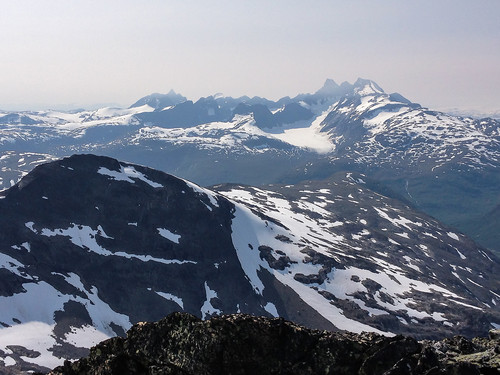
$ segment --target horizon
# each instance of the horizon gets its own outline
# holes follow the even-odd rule
[[[166,92],[152,92],[136,98],[130,103],[123,104],[110,102],[108,103],[98,103],[92,104],[88,107],[79,106],[78,104],[60,104],[50,108],[28,109],[20,109],[8,110],[0,107],[0,110],[15,112],[28,112],[31,110],[35,111],[54,110],[68,111],[77,110],[88,110],[104,108],[127,108],[131,106],[141,99],[142,99],[148,96],[157,95],[168,95],[171,93],[178,95],[184,96],[186,100],[195,102],[202,98],[215,97],[229,97],[236,98],[247,97],[251,98],[258,97],[276,102],[287,97],[293,98],[299,95],[304,95],[313,94],[325,86],[328,81],[332,81],[339,86],[345,84],[354,85],[356,81],[360,79],[371,81],[378,85],[378,83],[372,80],[360,77],[351,82],[346,81],[338,82],[331,78],[325,78],[324,82],[311,92],[298,92],[294,94],[289,94],[281,97],[271,98],[260,95],[252,95],[252,96],[245,94],[235,96],[227,95],[224,93],[215,91],[210,95],[195,97],[188,97],[182,92],[172,88]]]
[[[62,0],[51,0],[42,3],[32,0],[6,3],[0,17],[0,29],[5,55],[0,62],[1,83],[0,108],[6,111],[39,110],[59,108],[98,108],[104,106],[128,107],[140,98],[153,93],[166,93],[172,89],[192,100],[222,92],[226,96],[260,96],[272,100],[316,91],[328,77],[339,83],[362,77],[378,83],[387,93],[398,92],[413,102],[437,110],[451,109],[490,112],[500,112],[500,22],[500,1],[486,0],[479,5],[466,0],[433,2],[429,0],[413,3],[391,0],[381,3],[360,0],[353,2],[319,0],[314,6],[299,0],[280,0],[270,3],[260,0],[251,3],[220,0],[210,3],[194,0],[181,2],[153,0],[147,3],[139,3],[132,0],[99,2],[79,0],[69,3]]]
[[[225,95],[224,93],[216,92],[210,95],[192,98],[185,96],[182,92],[172,89],[164,93],[154,92],[138,97],[130,103],[125,104],[115,103],[96,103],[85,106],[76,104],[66,104],[56,105],[49,107],[43,107],[11,109],[0,108],[0,111],[9,112],[51,111],[69,112],[98,110],[104,108],[117,108],[122,109],[131,107],[137,101],[145,97],[152,95],[166,95],[172,93],[184,96],[187,101],[196,101],[203,98],[220,96],[225,97],[232,97],[229,95]],[[500,120],[500,109],[491,109],[465,108],[450,107],[444,108],[436,108],[428,107],[432,110],[436,110],[453,115],[482,118],[483,117],[492,117]],[[366,79],[359,77],[352,82],[344,81],[338,82],[330,78],[326,78],[324,84],[320,86],[315,90],[310,92],[299,92],[293,95],[288,95],[277,98],[269,98],[257,95],[253,96],[245,95],[234,96],[233,98],[237,98],[246,96],[250,98],[259,97],[277,102],[286,97],[292,98],[298,95],[309,94],[313,94],[324,86],[328,80],[332,80],[339,86],[344,83],[353,84],[358,79]],[[370,80],[379,86],[387,94],[392,94],[398,92],[388,92],[380,85],[376,81]],[[406,98],[415,103],[411,99]],[[403,97],[406,96],[400,93]]]

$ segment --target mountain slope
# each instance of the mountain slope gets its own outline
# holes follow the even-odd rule
[[[87,348],[106,337],[122,334],[138,321],[158,319],[173,311],[185,311],[202,318],[220,314],[241,312],[257,315],[286,317],[311,327],[376,332],[387,334],[406,333],[418,337],[437,337],[458,333],[470,336],[484,333],[499,321],[499,261],[464,236],[401,204],[366,189],[362,176],[341,174],[327,183],[316,182],[301,186],[272,187],[276,191],[240,186],[218,186],[217,193],[155,170],[94,155],[77,155],[37,167],[13,187],[1,193],[0,214],[0,322],[5,328],[0,331],[0,352],[5,364],[14,362],[24,370],[53,367],[64,358],[80,357]],[[33,352],[30,359],[9,344]],[[33,335],[33,341],[22,339]]]
[[[336,153],[332,158],[348,159],[355,163],[380,169],[386,166],[396,172],[400,171],[404,175],[411,173],[419,173],[444,169],[464,170],[491,167],[498,168],[500,159],[500,139],[498,135],[500,124],[493,120],[478,120],[456,117],[429,110],[398,96],[385,94],[373,81],[358,80],[352,93],[344,97],[329,108],[329,113],[322,123],[322,131],[327,132],[336,145]]]

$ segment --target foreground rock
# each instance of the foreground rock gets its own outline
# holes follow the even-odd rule
[[[247,315],[228,315],[203,321],[187,313],[174,313],[156,323],[138,323],[127,332],[127,338],[116,337],[103,342],[91,349],[89,356],[73,363],[67,361],[64,365],[53,370],[50,374],[282,374],[488,374],[498,374],[500,367],[500,332],[491,332],[489,339],[479,338],[471,341],[459,336],[441,341],[427,341],[419,342],[411,338],[400,336],[386,337],[371,333],[359,334],[311,330],[279,318],[272,319]]]

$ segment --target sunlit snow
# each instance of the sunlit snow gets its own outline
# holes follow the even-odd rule
[[[206,297],[206,299],[202,307],[201,308],[202,319],[206,319],[208,317],[213,315],[217,315],[222,313],[223,312],[216,308],[212,305],[211,301],[213,298],[217,298],[217,293],[209,287],[207,282],[205,282],[204,285]]]
[[[175,234],[170,231],[167,229],[161,228],[157,228],[158,231],[161,236],[171,241],[172,242],[179,244],[179,241],[181,237],[181,235]]]
[[[99,167],[98,173],[108,176],[115,180],[122,181],[126,181],[132,183],[136,182],[131,178],[140,180],[146,183],[155,188],[163,187],[163,185],[152,181],[147,178],[143,173],[139,172],[131,166],[121,166],[121,170],[119,171],[110,170],[104,167]]]

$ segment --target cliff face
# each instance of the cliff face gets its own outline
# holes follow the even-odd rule
[[[460,336],[440,341],[427,341],[419,342],[411,338],[400,336],[386,337],[371,333],[359,334],[311,330],[279,318],[272,319],[239,314],[217,317],[204,321],[185,313],[174,313],[155,323],[138,323],[129,330],[126,338],[116,337],[103,342],[91,349],[89,356],[72,363],[68,361],[62,366],[53,370],[50,375],[97,374],[265,374],[436,374],[498,374],[500,367],[500,333],[491,331],[490,338],[474,339],[470,341]]]

